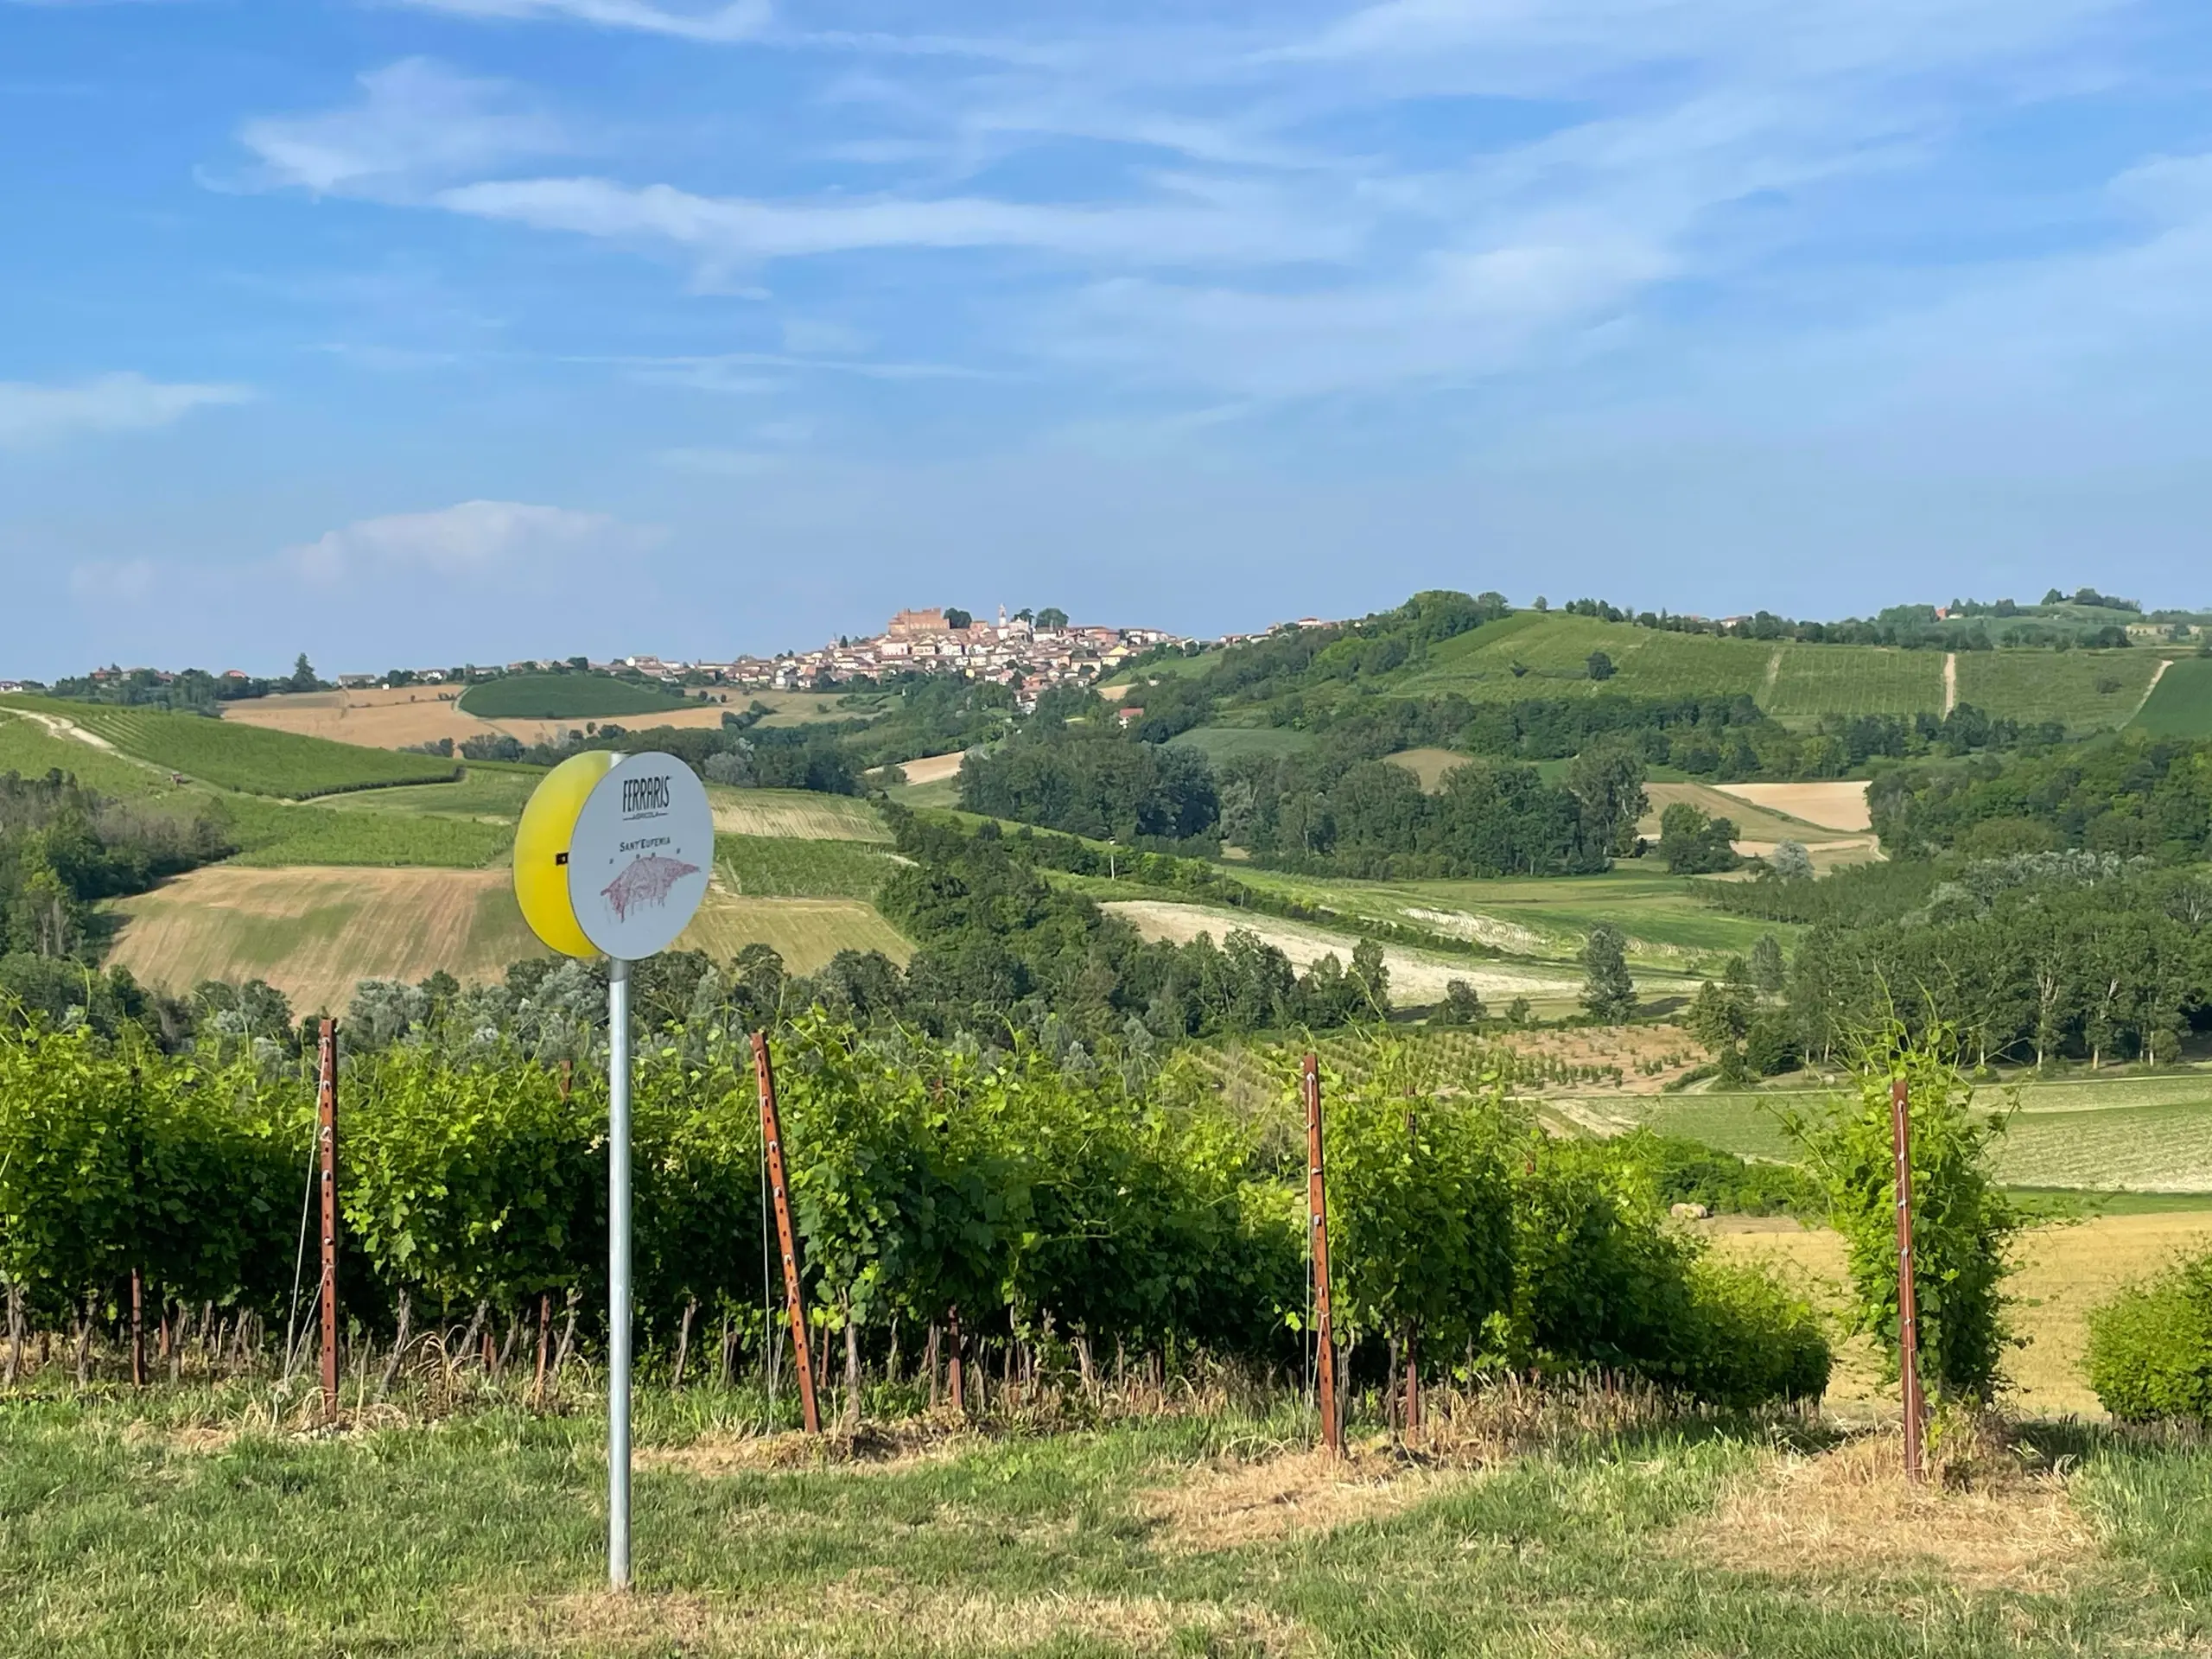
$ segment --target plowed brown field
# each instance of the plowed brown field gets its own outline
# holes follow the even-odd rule
[[[469,738],[505,734],[528,745],[554,740],[565,729],[582,728],[584,721],[484,720],[461,711],[455,704],[459,692],[429,687],[391,690],[384,688],[281,696],[236,702],[224,706],[226,720],[372,747],[395,748],[450,737],[456,744]],[[743,704],[716,702],[616,721],[629,726],[719,727],[723,712]]]

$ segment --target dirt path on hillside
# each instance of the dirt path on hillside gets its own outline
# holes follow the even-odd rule
[[[2131,719],[2140,714],[2150,700],[2161,679],[2171,666],[2173,659],[2170,658],[2161,658],[2154,669],[2153,673]]]
[[[76,741],[111,754],[118,753],[108,740],[58,716],[33,710],[16,709],[9,710],[36,723],[55,737]]]
[[[1952,713],[1957,703],[1957,658],[1955,653],[1947,653],[1944,660],[1942,713],[1946,717]]]

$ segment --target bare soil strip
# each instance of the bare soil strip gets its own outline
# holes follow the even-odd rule
[[[1713,785],[1714,790],[1766,812],[1799,820],[1812,827],[1841,832],[1861,833],[1871,830],[1871,816],[1866,798],[1867,785],[1863,780],[1772,784],[1738,783]]]

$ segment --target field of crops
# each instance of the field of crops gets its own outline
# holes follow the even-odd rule
[[[2212,658],[2190,657],[2173,659],[2133,721],[2134,727],[2158,737],[2212,738]]]
[[[124,920],[112,958],[145,982],[180,993],[205,979],[264,979],[287,994],[296,1009],[343,1009],[361,977],[396,977],[415,983],[441,968],[465,982],[499,979],[510,961],[546,954],[524,924],[505,871],[246,868],[232,864],[195,871],[114,906]]]
[[[2158,667],[2158,657],[2150,651],[2133,649],[2061,652],[2033,650],[1961,652],[1957,655],[1958,700],[2022,721],[2061,721],[2076,733],[2123,726],[2134,716]]]
[[[429,756],[391,753],[189,715],[41,700],[20,705],[79,727],[132,757],[224,790],[294,799],[403,784],[429,784],[458,777],[455,763]]]
[[[42,777],[53,770],[73,775],[86,786],[111,796],[204,798],[200,792],[173,785],[168,775],[108,747],[97,747],[69,734],[59,722],[46,724],[29,712],[0,703],[0,772],[15,772],[27,777]]]
[[[501,859],[512,843],[512,820],[422,812],[355,810],[331,804],[340,798],[295,805],[249,796],[217,798],[213,810],[232,826],[232,840],[242,849],[232,865],[264,867],[303,864],[476,869]]]
[[[1942,711],[1944,653],[1932,651],[1790,644],[1780,651],[1778,665],[1770,689],[1757,695],[1761,708],[1777,716],[1808,715],[1908,715]]]
[[[659,688],[600,674],[517,674],[471,685],[460,697],[460,710],[482,720],[601,720],[653,715],[682,707],[686,700]]]
[[[825,898],[766,898],[732,894],[713,888],[676,948],[701,950],[717,961],[731,961],[747,944],[766,944],[777,950],[791,973],[813,973],[840,952],[878,950],[902,964],[912,955],[912,946],[870,905],[861,899]]]
[[[1656,631],[1580,617],[1524,613],[1434,647],[1425,662],[1400,687],[1420,695],[1456,691],[1472,698],[1492,700],[1592,695],[1600,690],[1645,698],[1764,693],[1777,647],[1764,643]],[[1600,650],[1612,659],[1617,673],[1605,683],[1588,678],[1587,658]]]
[[[717,834],[801,840],[889,841],[889,833],[874,806],[862,798],[792,790],[709,788]]]
[[[753,898],[846,898],[869,900],[897,864],[897,857],[878,843],[830,839],[796,840],[751,836],[722,835],[716,837],[716,870],[732,894]]]
[[[1630,937],[1630,959],[1651,968],[1700,972],[1731,954],[1746,953],[1762,933],[1773,931],[1788,943],[1792,929],[1723,913],[1705,903],[1699,881],[1630,864],[1604,874],[1584,877],[1388,882],[1301,876],[1239,867],[1236,878],[1252,886],[1351,915],[1407,924],[1491,945],[1513,955],[1567,958],[1579,952],[1591,929],[1603,921],[1619,925]]]
[[[484,765],[463,762],[463,776],[456,783],[404,785],[333,797],[326,804],[342,811],[492,818],[512,826],[518,820],[530,796],[546,774],[543,770]]]

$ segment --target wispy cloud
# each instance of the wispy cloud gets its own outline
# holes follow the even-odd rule
[[[597,177],[485,181],[447,189],[436,196],[437,204],[461,213],[602,238],[666,242],[721,263],[740,264],[867,250],[1020,248],[1118,264],[1151,265],[1272,263],[1345,257],[1357,244],[1357,227],[1344,224],[1308,224],[1290,213],[1149,203],[1081,205],[1013,201],[981,197],[791,203],[697,194],[665,185],[632,187]]]
[[[198,409],[245,402],[253,395],[248,387],[231,385],[157,382],[137,372],[119,372],[63,385],[0,381],[0,448],[26,448],[90,434],[140,431],[168,426]]]
[[[653,533],[603,514],[542,505],[479,499],[429,512],[391,515],[357,521],[287,551],[285,559],[303,578],[332,584],[354,574],[389,575],[413,569],[447,578],[488,576],[568,560],[588,552],[636,551]]]
[[[354,105],[316,114],[251,119],[241,128],[238,138],[259,162],[258,184],[302,188],[317,193],[403,197],[422,188],[499,168],[518,159],[560,153],[569,146],[564,134],[552,119],[524,105],[515,89],[502,81],[465,76],[432,60],[412,57],[359,76],[362,98]]]
[[[605,28],[626,29],[706,42],[730,42],[754,39],[767,28],[773,16],[769,0],[745,0],[696,10],[672,8],[638,0],[400,0],[412,8],[488,20],[508,21],[565,20]]]

